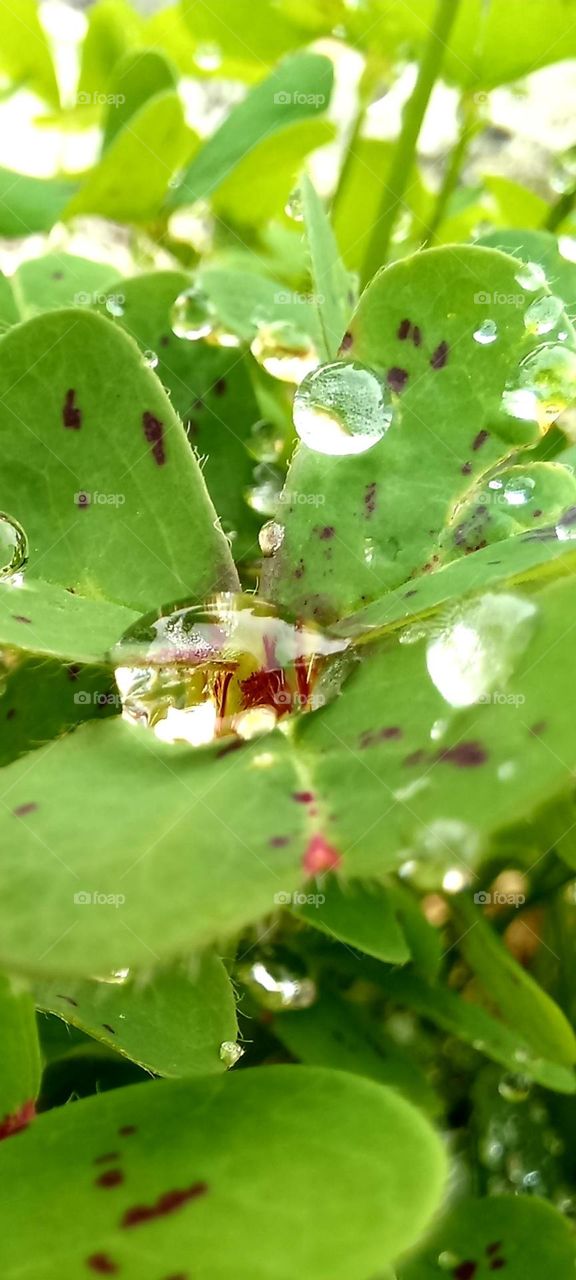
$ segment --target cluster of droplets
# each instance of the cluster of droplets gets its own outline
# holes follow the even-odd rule
[[[480,1133],[478,1151],[480,1163],[487,1172],[487,1189],[490,1194],[540,1195],[551,1198],[566,1212],[567,1193],[563,1184],[562,1161],[564,1143],[554,1126],[546,1105],[532,1081],[520,1071],[507,1071],[499,1076],[496,1067],[488,1066],[481,1072],[476,1087],[479,1129]]]

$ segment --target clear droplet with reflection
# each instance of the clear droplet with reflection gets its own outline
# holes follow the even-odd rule
[[[273,556],[280,548],[284,538],[285,531],[284,527],[276,521],[268,521],[261,529],[259,533],[259,542],[260,548],[264,556]]]
[[[562,299],[556,296],[548,295],[533,301],[527,309],[524,315],[524,323],[528,332],[536,336],[541,336],[550,332],[556,327],[564,312],[564,303]]]
[[[519,367],[515,385],[510,385],[505,391],[503,397],[503,409],[506,414],[525,421],[537,423],[541,431],[547,430],[576,397],[576,353],[557,343],[548,343],[537,348],[523,359]]]
[[[244,496],[251,509],[264,516],[272,516],[276,514],[280,495],[284,482],[284,474],[280,469],[269,464],[259,464],[255,469],[253,475],[253,484],[245,490]]]
[[[28,559],[28,542],[26,534],[22,526],[10,515],[0,512],[0,579],[7,578],[22,571]]]
[[[453,707],[466,707],[478,702],[489,701],[492,690],[501,691],[513,673],[515,665],[530,641],[538,611],[535,603],[519,595],[508,593],[488,593],[450,612],[429,640],[426,656],[428,673],[443,698]]]
[[[252,456],[262,462],[275,462],[280,456],[284,447],[284,438],[278,426],[271,422],[262,419],[253,424],[250,431],[250,435],[247,441],[247,447]]]
[[[507,1073],[500,1080],[498,1086],[498,1090],[502,1098],[509,1102],[518,1103],[526,1101],[530,1095],[531,1087],[531,1081],[525,1077],[517,1074]]]
[[[498,328],[496,322],[492,319],[485,319],[473,333],[474,340],[483,345],[490,345],[498,339]]]
[[[285,714],[314,710],[316,688],[331,660],[346,650],[349,642],[332,638],[312,624],[295,623],[285,618],[273,607],[255,596],[220,593],[201,605],[185,602],[145,616],[129,629],[111,654],[125,720],[150,727],[161,740],[202,746],[229,734],[249,739],[271,729]]]
[[[220,1059],[228,1070],[232,1067],[243,1057],[245,1051],[241,1045],[235,1041],[224,1041],[220,1046],[219,1055]]]
[[[296,430],[301,440],[311,449],[329,455],[350,455],[364,453],[383,439],[392,421],[393,412],[389,393],[383,383],[372,370],[356,362],[338,361],[318,368],[305,379],[295,394],[293,412]]]
[[[159,362],[159,358],[156,352],[150,349],[143,352],[145,362],[147,366],[153,370],[157,368]]]
[[[521,287],[529,292],[533,292],[547,285],[547,279],[544,269],[537,263],[531,261],[521,265],[516,274],[516,281]]]
[[[211,333],[217,322],[216,311],[206,292],[194,284],[177,296],[172,308],[170,318],[172,330],[177,337],[190,341],[194,341],[204,338]]]
[[[297,385],[319,364],[318,354],[310,335],[289,319],[269,322],[259,322],[257,332],[251,344],[251,351],[257,361],[270,375],[278,380]]]
[[[260,1006],[268,1010],[275,1011],[307,1009],[313,1005],[317,998],[316,984],[306,973],[297,969],[294,962],[288,963],[276,957],[264,954],[239,965],[236,971],[238,978]]]
[[[285,206],[285,213],[291,220],[298,223],[302,223],[304,219],[303,202],[300,189],[296,188],[290,195]]]

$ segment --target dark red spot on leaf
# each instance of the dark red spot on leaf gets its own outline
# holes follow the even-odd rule
[[[422,343],[422,335],[419,326],[415,325],[413,329],[412,338],[413,343],[415,347],[420,347]]]
[[[5,1116],[0,1122],[0,1141],[10,1137],[19,1132],[27,1128],[36,1115],[34,1100],[27,1100],[20,1109],[20,1110],[10,1115]]]
[[[438,761],[452,764],[458,767],[477,767],[484,764],[488,758],[486,750],[478,741],[470,740],[458,744],[453,747],[446,748],[439,752],[436,757]]]
[[[116,1032],[113,1027],[110,1026],[110,1024],[102,1024],[103,1029],[113,1035],[116,1035]]]
[[[377,482],[372,482],[367,485],[364,494],[364,502],[367,518],[369,518],[374,512],[376,507],[377,487]]]
[[[82,417],[81,410],[74,404],[76,393],[74,389],[67,390],[64,405],[62,411],[62,419],[64,427],[68,429],[77,430],[81,428],[82,422]]]
[[[461,469],[461,474],[465,475],[469,475],[472,469],[472,465],[470,461],[464,463]]]
[[[387,371],[387,383],[394,392],[399,393],[403,390],[408,379],[408,371],[400,367],[394,366]]]
[[[502,1258],[495,1258],[490,1264],[489,1270],[496,1271],[501,1269],[505,1267],[507,1262]]]
[[[118,1134],[123,1137],[131,1136],[137,1132],[137,1127],[133,1125],[124,1125],[118,1129]]]
[[[353,337],[352,333],[348,331],[344,336],[340,348],[340,353],[346,352],[352,347],[353,343]]]
[[[321,540],[328,540],[334,537],[335,533],[335,529],[334,526],[324,526],[322,527],[318,527],[318,535]]]
[[[293,793],[293,799],[300,803],[307,804],[314,803],[315,799],[314,793],[310,791],[302,791],[300,792]]]
[[[145,411],[142,418],[144,434],[147,441],[152,447],[152,455],[158,466],[163,465],[166,461],[166,457],[164,445],[164,428],[162,422],[153,416],[150,412]]]
[[[459,1264],[456,1268],[453,1273],[454,1280],[472,1280],[477,1271],[477,1263],[471,1260],[467,1260]]]
[[[542,509],[535,509],[533,513],[533,518],[537,518],[542,516],[544,514],[543,513]]]
[[[410,335],[412,327],[410,320],[406,318],[401,321],[397,333],[398,340],[405,341]]]
[[[76,664],[72,664],[67,667],[66,671],[68,679],[72,682],[76,681],[78,678],[82,669],[80,665]]]
[[[17,817],[24,817],[38,809],[38,804],[35,802],[30,802],[17,806],[13,811],[13,815]]]
[[[277,848],[284,847],[291,842],[291,837],[287,836],[275,836],[269,839],[270,846]]]
[[[16,713],[16,709],[12,707],[8,710],[6,714],[6,718],[7,720],[11,720],[15,717]]]
[[[101,1174],[96,1180],[96,1185],[103,1188],[112,1188],[123,1183],[124,1181],[124,1174],[118,1169],[110,1169]]]
[[[423,762],[426,758],[426,752],[422,749],[417,749],[405,758],[404,763],[405,765],[410,766],[417,765]]]
[[[209,1191],[206,1182],[198,1181],[187,1188],[175,1189],[167,1192],[160,1196],[156,1202],[151,1205],[137,1205],[127,1210],[122,1219],[121,1225],[126,1228],[131,1228],[170,1214],[180,1210],[187,1204],[205,1195]]]
[[[305,853],[302,864],[305,871],[311,876],[319,875],[325,872],[336,869],[341,864],[341,857],[337,850],[332,846],[321,836],[317,835],[311,838]]]
[[[25,624],[30,624],[31,626],[32,621],[29,617],[22,615],[13,615],[13,619],[18,622]]]
[[[95,1272],[99,1274],[103,1274],[108,1275],[117,1274],[119,1270],[118,1266],[108,1254],[102,1253],[97,1253],[90,1256],[87,1260],[87,1266]]]
[[[430,360],[430,364],[432,368],[437,370],[445,367],[448,361],[449,351],[449,346],[446,341],[442,341],[433,353]]]
[[[213,387],[214,394],[219,397],[225,394],[227,389],[227,383],[225,378],[219,378],[215,383]]]
[[[472,442],[472,449],[477,452],[484,444],[488,438],[490,433],[484,429],[479,431],[476,436]]]
[[[61,994],[57,994],[57,998],[65,1002],[71,1006],[77,1008],[78,1006],[78,1002],[72,998],[66,995]]]
[[[491,1257],[495,1254],[499,1252],[502,1246],[502,1241],[496,1241],[488,1244],[485,1251],[487,1256]]]

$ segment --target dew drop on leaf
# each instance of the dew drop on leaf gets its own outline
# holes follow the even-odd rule
[[[429,675],[444,699],[453,707],[465,707],[481,701],[488,701],[492,690],[500,691],[513,672],[515,664],[529,642],[537,612],[536,604],[518,595],[488,593],[450,613],[439,631],[431,636],[427,647],[426,662]]]
[[[248,450],[259,462],[275,462],[282,452],[284,445],[284,439],[278,427],[274,424],[265,420],[260,420],[253,424],[247,444]]]
[[[194,60],[196,64],[200,69],[208,72],[217,70],[221,66],[222,60],[222,54],[219,46],[214,42],[207,42],[198,44],[194,52]]]
[[[516,274],[516,282],[523,288],[530,292],[534,292],[539,289],[547,285],[547,281],[545,273],[543,269],[538,263],[532,262],[527,262],[520,267]]]
[[[219,1057],[228,1070],[234,1066],[244,1054],[245,1051],[239,1043],[235,1041],[224,1041],[220,1046],[219,1053]]]
[[[274,515],[277,509],[279,497],[283,486],[284,478],[283,472],[279,468],[267,463],[261,463],[254,469],[253,478],[253,484],[244,491],[245,500],[251,509],[262,515]]]
[[[275,521],[271,520],[264,525],[260,530],[259,535],[259,544],[263,555],[268,557],[276,553],[282,545],[285,532],[284,526]]]
[[[507,1102],[518,1103],[526,1101],[530,1095],[531,1083],[526,1077],[518,1074],[507,1073],[501,1077],[498,1086],[498,1092]]]
[[[297,386],[319,363],[317,351],[309,335],[290,320],[259,323],[256,335],[251,344],[251,351],[260,366],[274,378]]]
[[[284,962],[268,956],[263,956],[239,965],[237,972],[238,978],[261,1007],[273,1011],[307,1009],[315,1003],[317,996],[316,983],[304,973],[299,972]]]
[[[563,313],[564,309],[563,300],[555,296],[544,296],[531,303],[524,315],[524,324],[529,333],[536,336],[541,336],[550,332],[555,328]]]
[[[24,567],[28,558],[28,543],[26,534],[19,522],[6,513],[0,513],[0,580],[20,572]]]
[[[298,223],[302,223],[304,219],[303,205],[302,198],[299,187],[291,193],[285,206],[285,213],[291,220]]]
[[[194,341],[204,338],[210,334],[216,323],[216,312],[207,294],[197,286],[191,286],[177,297],[171,311],[170,320],[173,333],[178,337],[190,341]]]
[[[377,376],[368,368],[356,362],[336,362],[322,366],[309,375],[297,390],[294,401],[294,423],[300,439],[311,449],[327,455],[352,455],[366,452],[382,439],[390,426],[393,414],[389,392]]]
[[[491,319],[485,319],[474,332],[473,337],[480,345],[489,345],[496,341],[498,334],[498,328],[496,322]]]

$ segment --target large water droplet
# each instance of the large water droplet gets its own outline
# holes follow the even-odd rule
[[[310,448],[321,453],[332,455],[360,454],[371,448],[383,438],[392,420],[392,406],[386,387],[371,370],[359,363],[342,361],[322,366],[309,375],[297,390],[294,401],[294,423],[300,439]]]
[[[474,332],[473,337],[480,345],[489,345],[496,341],[498,336],[498,328],[496,322],[491,319],[485,319]]]
[[[297,385],[318,365],[318,355],[310,336],[290,320],[259,323],[257,333],[251,344],[251,351],[258,363],[273,377],[281,381]]]
[[[528,332],[537,336],[541,336],[550,332],[555,328],[564,312],[564,302],[557,296],[544,296],[531,303],[524,315],[524,323]]]
[[[317,997],[317,990],[314,981],[303,973],[296,972],[291,966],[270,958],[258,958],[253,961],[239,966],[237,972],[238,978],[262,1007],[274,1011],[306,1009],[314,1003]]]
[[[541,430],[546,430],[576,397],[576,353],[559,344],[551,343],[541,346],[527,356],[519,366],[517,385],[504,393],[503,405],[506,412],[525,420],[537,422]]]
[[[210,334],[216,323],[216,314],[214,306],[206,293],[197,286],[193,285],[179,295],[173,305],[170,318],[172,330],[177,337],[191,341],[203,338]]]
[[[543,269],[538,263],[532,262],[527,262],[520,267],[516,274],[516,282],[523,288],[530,292],[534,292],[539,289],[547,285],[546,275]]]
[[[538,608],[534,603],[517,595],[488,593],[450,613],[442,629],[429,640],[426,657],[428,671],[436,687],[448,703],[455,707],[465,707],[480,701],[488,701],[491,691],[500,691],[513,672],[515,664],[529,642]]]
[[[28,558],[28,543],[26,534],[19,522],[9,515],[0,511],[0,579],[7,578],[20,572],[24,567]]]
[[[501,495],[505,503],[515,507],[524,505],[531,500],[536,484],[534,477],[527,475],[515,475],[505,481],[501,486]]]
[[[284,526],[275,521],[268,521],[261,529],[259,533],[259,542],[260,548],[264,556],[273,556],[280,548],[284,538],[285,531]]]
[[[295,624],[281,616],[274,607],[252,596],[221,593],[201,605],[184,603],[147,615],[130,628],[111,654],[126,720],[151,727],[161,740],[201,746],[228,734],[249,738],[273,728],[277,719],[291,712],[312,710],[316,706],[317,686],[322,686],[324,701],[329,687],[321,683],[331,660],[346,650],[348,642],[331,638],[313,625]]]

